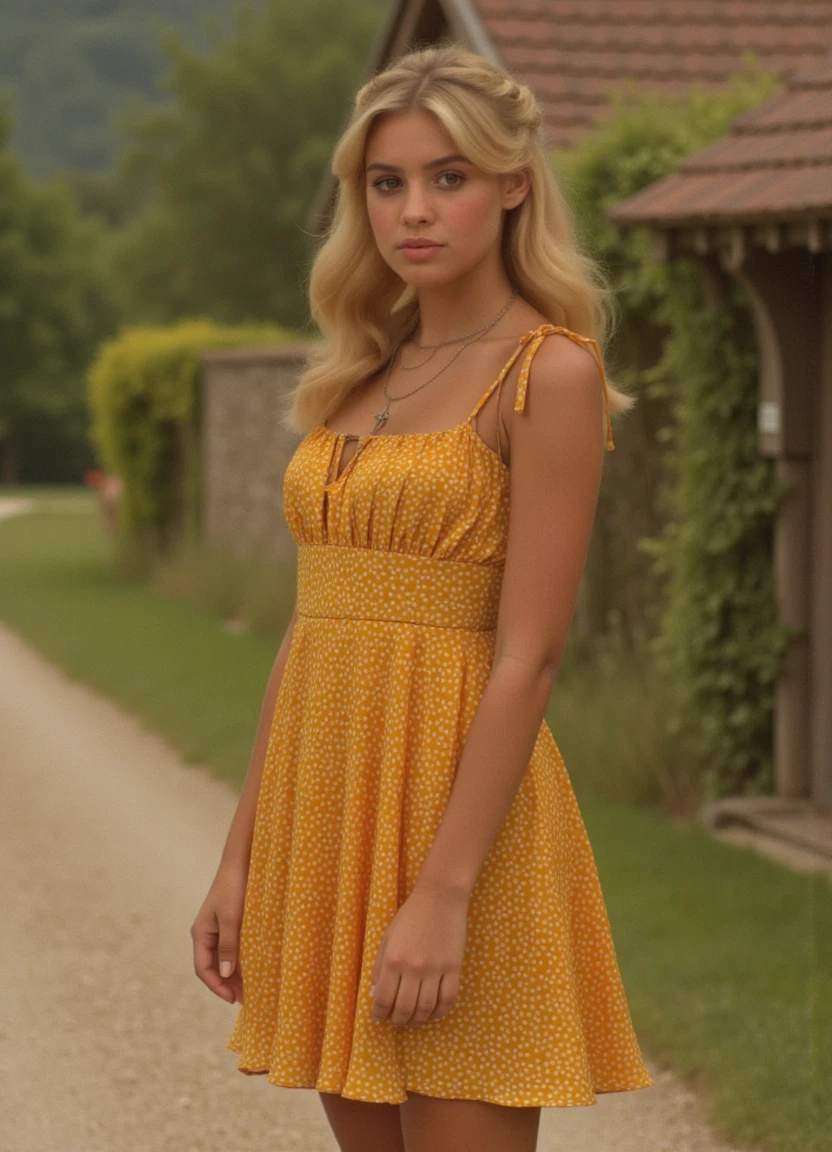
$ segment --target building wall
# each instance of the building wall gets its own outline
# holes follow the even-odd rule
[[[811,630],[812,634],[812,668],[811,795],[813,800],[827,811],[832,811],[832,253],[824,252],[818,261],[819,334],[816,364],[813,429],[815,437],[813,456],[811,573],[812,579]]]
[[[283,475],[300,437],[281,426],[281,417],[286,408],[289,394],[306,360],[302,344],[258,349],[215,350],[202,355],[201,406],[202,506],[202,537],[206,543],[226,546],[234,557],[256,555],[282,563],[293,563],[296,549],[283,513]]]

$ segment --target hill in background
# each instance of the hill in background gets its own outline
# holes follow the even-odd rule
[[[107,171],[123,145],[111,122],[112,115],[122,109],[134,94],[161,104],[168,100],[156,84],[168,67],[159,41],[162,28],[174,25],[186,41],[199,48],[209,45],[208,21],[225,30],[232,26],[237,3],[233,0],[2,0],[0,7],[0,90],[13,92],[15,128],[12,143],[30,174],[42,180],[65,168],[90,173]],[[250,0],[246,6],[258,10],[259,0]]]

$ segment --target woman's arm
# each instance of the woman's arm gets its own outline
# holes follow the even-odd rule
[[[598,497],[604,453],[602,385],[593,355],[566,336],[551,336],[542,343],[531,365],[525,411],[511,413],[511,499],[506,557],[492,670],[467,737],[446,809],[419,876],[416,888],[470,896],[479,872],[503,824],[528,765],[565,645],[587,556]]]
[[[253,749],[241,794],[222,854],[220,868],[231,867],[248,869],[252,841],[257,800],[276,700],[291,645],[297,613],[296,607],[293,611],[270,674],[262,706]]]

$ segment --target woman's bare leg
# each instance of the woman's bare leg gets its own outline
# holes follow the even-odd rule
[[[342,1152],[405,1152],[400,1121],[400,1104],[378,1103],[349,1099],[334,1093],[319,1092],[325,1113]]]
[[[541,1107],[519,1107],[505,1106],[479,1100],[443,1099],[408,1092],[408,1099],[399,1105],[405,1152],[458,1152],[462,1149],[475,1149],[479,1152],[536,1152]]]

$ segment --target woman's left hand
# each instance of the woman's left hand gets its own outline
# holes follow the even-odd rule
[[[398,910],[382,937],[372,974],[373,994],[373,1021],[389,1019],[392,1024],[420,1024],[439,1019],[448,1013],[456,1000],[459,988],[459,978],[466,941],[469,895],[417,885]]]

